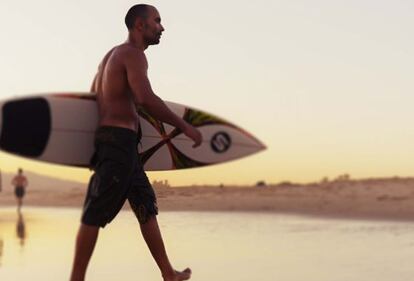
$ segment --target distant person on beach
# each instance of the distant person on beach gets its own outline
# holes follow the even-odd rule
[[[90,180],[77,239],[71,281],[84,281],[88,264],[93,252],[100,228],[111,222],[120,210],[127,198],[140,225],[141,232],[146,243],[161,272],[164,281],[175,281],[186,280],[191,277],[191,270],[176,271],[172,266],[168,258],[156,217],[158,210],[154,191],[145,173],[137,151],[137,146],[140,141],[139,118],[137,112],[137,107],[142,107],[154,117],[180,129],[185,135],[194,141],[194,147],[199,146],[202,141],[201,133],[195,128],[170,111],[163,101],[153,92],[147,75],[148,63],[144,52],[149,45],[155,45],[159,43],[161,35],[164,30],[159,13],[155,7],[141,4],[130,8],[125,17],[125,23],[129,32],[127,41],[111,49],[104,57],[99,67],[91,88],[92,92],[96,93],[99,116],[99,126],[95,134],[95,153],[91,160],[91,168],[95,171]],[[137,272],[137,279],[146,279]]]
[[[15,190],[15,194],[17,201],[18,206],[18,210],[19,212],[21,208],[23,203],[23,199],[25,195],[27,184],[28,186],[28,181],[26,177],[23,175],[23,171],[20,167],[18,170],[18,174],[14,177],[12,181],[12,185],[15,187],[14,192]]]

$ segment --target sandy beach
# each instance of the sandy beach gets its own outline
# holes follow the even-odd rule
[[[170,187],[160,183],[155,183],[154,186],[157,194],[160,211],[223,211],[246,212],[273,212],[351,218],[356,218],[402,220],[414,220],[414,178],[361,179],[355,180],[341,176],[334,180],[325,180],[317,183],[297,184],[287,182],[260,186],[194,186]],[[74,207],[81,208],[86,190],[86,184],[65,181],[29,173],[28,177],[30,182],[25,199],[25,205],[32,206]],[[0,195],[0,206],[11,206],[15,204],[14,192],[10,184],[11,175],[3,174],[3,186]],[[127,203],[124,208],[129,208]]]

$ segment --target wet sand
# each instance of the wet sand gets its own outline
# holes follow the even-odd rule
[[[351,218],[383,219],[400,220],[414,220],[414,178],[390,178],[388,179],[373,179],[357,180],[345,179],[306,184],[283,183],[264,186],[203,186],[171,187],[155,184],[155,188],[158,198],[159,211],[225,211],[293,213],[297,214]],[[72,207],[81,207],[83,202],[87,184],[63,181],[32,175],[32,179],[25,198],[25,204],[31,206]],[[11,206],[16,204],[12,187],[3,186],[3,190],[0,194],[0,206]],[[129,208],[128,203],[124,208]]]

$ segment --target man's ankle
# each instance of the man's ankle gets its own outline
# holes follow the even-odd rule
[[[163,271],[161,271],[162,275],[162,276],[164,279],[167,278],[171,278],[175,276],[176,272],[173,268],[168,269]]]

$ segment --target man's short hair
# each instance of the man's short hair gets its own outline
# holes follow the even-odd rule
[[[148,8],[152,6],[145,4],[138,4],[133,6],[128,10],[128,11],[125,17],[125,23],[129,31],[130,30],[134,27],[135,22],[137,18],[146,19],[148,15]]]

